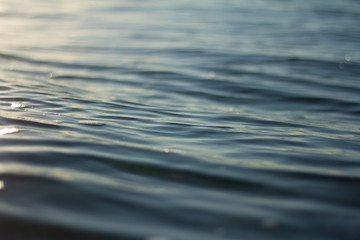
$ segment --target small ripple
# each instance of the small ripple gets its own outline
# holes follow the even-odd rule
[[[49,121],[37,119],[33,119],[25,117],[14,118],[6,117],[1,117],[1,121],[9,125],[13,125],[25,127],[33,127],[51,129],[58,129],[59,127],[60,126],[56,124]]]
[[[96,126],[101,126],[105,125],[105,123],[94,120],[79,120],[79,122],[78,120],[79,124],[85,125]]]
[[[109,178],[95,174],[90,173],[77,170],[72,170],[67,168],[55,167],[50,167],[31,165],[16,163],[0,163],[0,174],[13,174],[21,176],[28,176],[41,177],[69,182],[80,182],[99,185],[130,191],[148,192],[155,193],[160,193],[164,190],[162,188],[154,186],[145,186],[142,184],[131,182],[126,182],[122,180],[117,180],[113,178]]]
[[[19,61],[20,62],[24,62],[37,65],[41,65],[50,66],[69,69],[76,69],[91,70],[98,71],[119,70],[129,70],[126,68],[124,68],[120,66],[116,66],[94,65],[88,64],[70,63],[57,61],[45,60],[40,60],[28,57],[18,56],[14,54],[0,53],[0,59],[13,60]]]
[[[0,91],[8,91],[13,89],[11,87],[1,86],[0,87]]]

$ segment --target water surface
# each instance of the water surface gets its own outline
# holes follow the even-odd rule
[[[320,240],[358,239],[360,232],[360,87],[359,83],[360,69],[360,5],[358,1],[264,1],[195,1],[66,0],[40,1],[3,0],[0,5],[0,233],[3,239],[133,239],[139,240],[312,239]]]

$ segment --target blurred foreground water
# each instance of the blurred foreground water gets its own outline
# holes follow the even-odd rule
[[[360,30],[360,5],[359,1],[241,0],[176,1],[56,0],[1,0],[0,5],[0,239],[120,239],[163,240],[314,239],[319,240],[360,238]]]

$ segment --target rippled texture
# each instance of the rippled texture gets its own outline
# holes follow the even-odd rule
[[[305,239],[359,239],[360,233],[360,84],[360,5],[358,1],[311,1],[219,0],[197,1],[154,0],[150,1],[40,0],[3,0],[0,5],[0,234],[3,239],[140,239],[144,240]]]

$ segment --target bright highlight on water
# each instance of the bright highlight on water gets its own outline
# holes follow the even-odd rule
[[[4,135],[18,132],[19,130],[16,128],[2,128],[4,129],[0,129],[0,135]]]

